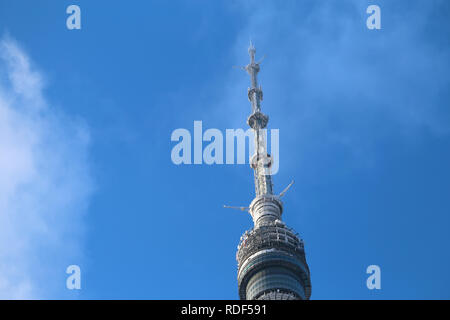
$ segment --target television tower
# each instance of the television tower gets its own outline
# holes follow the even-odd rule
[[[248,50],[250,57],[250,63],[244,69],[249,73],[251,81],[251,86],[248,90],[248,97],[251,104],[252,112],[247,121],[248,125],[253,129],[255,140],[255,152],[250,161],[250,165],[254,172],[255,192],[256,196],[248,208],[238,207],[242,210],[248,210],[252,217],[254,224],[253,229],[247,231],[242,235],[236,256],[238,265],[238,287],[240,299],[245,300],[286,300],[309,299],[311,294],[310,272],[306,261],[303,242],[292,229],[288,228],[281,219],[283,208],[281,198],[293,183],[278,195],[274,195],[271,174],[272,157],[267,152],[265,137],[265,130],[269,117],[261,112],[261,102],[263,98],[262,86],[258,86],[257,75],[260,70],[260,62],[255,61],[256,50],[251,42]]]

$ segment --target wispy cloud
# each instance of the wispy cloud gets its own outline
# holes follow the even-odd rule
[[[50,298],[61,297],[60,292],[65,289],[65,267],[70,264],[81,264],[83,256],[81,251],[84,228],[83,219],[93,187],[88,164],[89,132],[86,125],[79,119],[71,118],[49,104],[44,94],[44,82],[42,73],[35,68],[29,58],[16,42],[9,37],[4,37],[0,42],[0,298],[6,299],[27,298]]]

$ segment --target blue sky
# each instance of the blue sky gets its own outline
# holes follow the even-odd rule
[[[294,178],[296,182],[284,198],[284,219],[305,241],[307,258],[311,271],[312,299],[449,299],[450,189],[450,75],[450,4],[446,1],[400,1],[138,1],[46,1],[0,0],[0,259],[0,298],[122,299],[237,299],[235,252],[241,234],[252,226],[249,214],[221,208],[223,204],[247,206],[253,198],[253,174],[247,165],[174,165],[171,160],[171,132],[179,127],[193,131],[193,120],[203,120],[203,128],[244,128],[251,109],[247,99],[248,75],[232,66],[247,64],[249,38],[256,44],[258,58],[266,54],[259,77],[264,91],[263,111],[270,116],[269,128],[280,128],[280,169],[273,179],[278,193]],[[74,263],[82,269],[82,290],[67,291],[65,268]],[[82,30],[66,29],[66,7],[72,3],[81,6]],[[373,264],[381,266],[381,290],[366,289],[366,267]],[[381,30],[366,29],[367,5],[376,3],[381,9]]]

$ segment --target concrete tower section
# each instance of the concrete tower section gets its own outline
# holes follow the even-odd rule
[[[282,300],[309,299],[311,294],[310,272],[306,260],[303,242],[293,230],[287,227],[282,220],[283,204],[281,198],[290,186],[279,195],[274,195],[271,174],[272,157],[267,152],[265,137],[263,129],[267,126],[268,116],[261,112],[262,90],[257,81],[257,75],[260,69],[260,63],[255,61],[255,48],[251,43],[248,50],[250,57],[250,63],[244,69],[249,73],[251,80],[251,86],[248,90],[248,96],[253,111],[246,122],[253,129],[255,138],[255,154],[251,157],[250,165],[254,171],[255,187],[256,196],[248,208],[254,223],[254,228],[244,233],[239,244],[237,253],[238,273],[238,286],[240,299],[245,300]]]

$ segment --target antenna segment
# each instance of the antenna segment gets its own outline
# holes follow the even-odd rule
[[[255,153],[252,157],[250,163],[251,166],[254,171],[255,187],[255,192],[256,196],[273,194],[273,188],[270,169],[272,164],[272,157],[267,153],[265,129],[269,120],[268,116],[261,112],[261,102],[263,99],[263,94],[262,87],[258,85],[257,75],[260,70],[260,62],[255,62],[255,58],[256,50],[251,41],[248,50],[250,58],[250,63],[244,68],[250,76],[251,83],[251,87],[248,88],[248,98],[251,104],[252,113],[247,120],[248,125],[253,129],[255,140]]]

